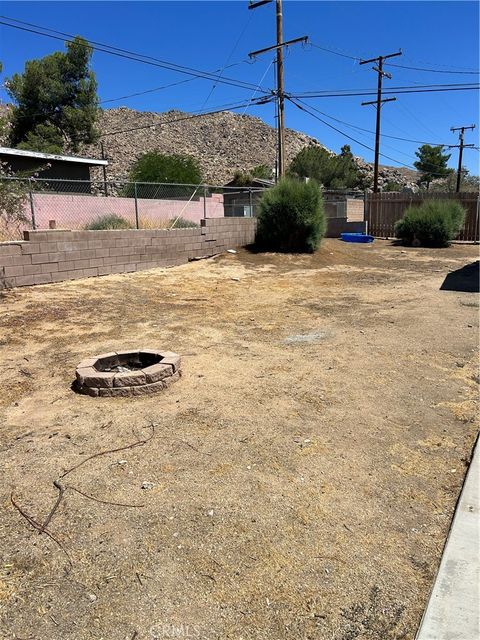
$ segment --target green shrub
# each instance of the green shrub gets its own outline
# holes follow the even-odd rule
[[[256,242],[259,247],[269,250],[284,252],[313,252],[317,249],[326,230],[326,223],[321,189],[315,181],[301,182],[287,177],[281,181],[274,187],[264,192],[259,204],[259,212]]]
[[[461,230],[464,224],[465,216],[465,210],[458,202],[451,200],[430,200],[418,205],[409,207],[406,211],[403,218],[396,223],[395,228],[396,237],[406,244],[412,244],[416,246],[443,247],[448,246]]]
[[[199,226],[198,224],[190,220],[181,217],[174,219],[171,220],[169,225],[167,226],[171,227],[174,224],[173,228],[198,228]]]
[[[133,228],[133,226],[129,221],[122,217],[115,214],[108,214],[106,215],[100,216],[93,220],[92,222],[85,226],[85,230],[96,230],[129,229]]]

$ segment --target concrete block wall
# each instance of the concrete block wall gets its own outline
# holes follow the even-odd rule
[[[256,222],[255,218],[215,218],[202,220],[200,228],[164,230],[113,230],[91,231],[44,230],[25,232],[25,241],[0,243],[0,285],[11,287],[50,283],[72,279],[136,271],[158,267],[167,267],[182,264],[198,256],[210,256],[230,248],[246,245],[254,241]]]
[[[360,199],[348,198],[346,201],[346,217],[349,222],[359,222],[364,220],[364,200]]]

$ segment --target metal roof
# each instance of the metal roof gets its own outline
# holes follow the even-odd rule
[[[108,160],[69,156],[32,151],[5,147],[0,147],[0,156],[17,156],[40,159],[85,164],[92,166],[108,166]]]

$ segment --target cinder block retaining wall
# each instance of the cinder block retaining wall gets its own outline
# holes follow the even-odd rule
[[[256,220],[252,218],[216,218],[201,220],[201,228],[170,230],[115,230],[93,231],[42,230],[25,232],[26,241],[0,243],[0,286],[24,286],[49,283],[72,279],[172,266],[182,264],[197,256],[213,255],[226,249],[250,244],[254,242]]]

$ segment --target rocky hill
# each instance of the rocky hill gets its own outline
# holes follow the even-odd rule
[[[162,153],[180,153],[194,156],[199,160],[206,182],[222,185],[232,178],[236,170],[248,170],[257,165],[264,164],[274,168],[275,164],[276,131],[259,118],[227,112],[189,119],[189,114],[178,111],[171,111],[163,113],[140,112],[123,107],[103,111],[99,120],[99,128],[103,134],[131,129],[135,130],[103,137],[105,151],[110,163],[108,173],[113,179],[126,179],[132,164],[138,156],[147,151],[158,150]],[[287,163],[303,148],[310,144],[320,144],[316,139],[292,130],[286,130]],[[98,144],[84,148],[83,153],[98,156],[99,150]]]
[[[133,162],[142,154],[148,151],[158,150],[163,153],[182,153],[198,158],[206,183],[223,185],[232,178],[236,170],[246,171],[263,163],[275,170],[276,130],[257,117],[227,112],[189,119],[189,114],[179,111],[171,111],[162,113],[142,112],[123,107],[101,111],[98,122],[106,155],[109,161],[108,176],[110,180],[126,180]],[[304,147],[311,144],[323,146],[319,140],[291,129],[286,129],[286,153],[287,163]],[[415,171],[382,166],[380,172],[380,183],[395,182],[405,187],[413,186],[417,178]],[[82,147],[79,155],[101,158],[100,144]],[[358,157],[357,162],[361,171],[369,180],[373,180],[373,166]],[[99,172],[96,176],[101,179]]]

